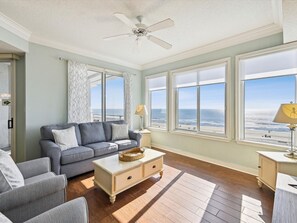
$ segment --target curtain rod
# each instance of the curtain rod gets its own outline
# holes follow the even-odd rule
[[[105,68],[101,67],[98,67],[98,65],[95,65],[87,64],[92,67],[96,67],[100,69],[103,69],[104,71],[111,72],[112,74],[112,72],[121,74],[125,72],[123,71],[118,71]],[[62,61],[68,61],[70,60],[62,57],[58,57],[59,60]],[[135,76],[137,75],[133,73],[132,73],[131,74]]]

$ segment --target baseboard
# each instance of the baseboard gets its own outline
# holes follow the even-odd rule
[[[184,151],[176,148],[169,147],[159,144],[154,144],[153,142],[152,146],[163,150],[175,153],[181,155],[199,160],[213,164],[224,167],[234,170],[238,171],[252,175],[257,176],[257,169],[250,168],[243,166],[226,162],[219,160],[214,159],[196,154],[189,152]]]

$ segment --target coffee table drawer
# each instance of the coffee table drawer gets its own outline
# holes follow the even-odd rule
[[[163,160],[164,159],[160,158],[158,159],[157,159],[148,163],[144,164],[144,177],[146,177],[152,174],[160,171],[161,169],[162,171],[163,165]]]
[[[125,188],[142,179],[142,166],[135,168],[120,174],[115,176],[115,191],[118,191]]]

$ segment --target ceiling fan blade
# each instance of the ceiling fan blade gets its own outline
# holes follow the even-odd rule
[[[126,17],[127,16],[121,13],[114,13],[115,18],[116,17],[124,23],[131,28],[137,28],[135,24],[128,18]]]
[[[106,37],[102,38],[105,40],[111,40],[119,38],[132,36],[134,34],[128,33],[124,34],[122,34]]]
[[[168,49],[172,48],[172,45],[154,36],[150,35],[147,36],[148,40],[149,40],[154,43],[166,49]]]
[[[150,32],[152,32],[163,29],[168,28],[174,26],[174,21],[169,18],[167,19],[152,25],[148,27],[147,28],[146,30]]]

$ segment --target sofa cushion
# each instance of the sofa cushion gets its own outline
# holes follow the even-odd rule
[[[93,143],[106,141],[106,140],[102,122],[92,122],[88,123],[83,123],[79,124],[79,126],[81,134],[82,141],[82,145],[85,145]]]
[[[62,124],[52,125],[42,126],[40,130],[41,134],[41,139],[45,140],[49,140],[54,141],[54,137],[52,131],[53,130],[58,130],[67,129],[73,126],[75,127],[75,131],[78,144],[79,145],[81,145],[81,136],[79,128],[77,123],[70,123],[66,124]]]
[[[112,123],[112,141],[124,139],[129,139],[128,130],[128,124],[116,124]]]
[[[105,135],[106,141],[111,141],[112,139],[112,123],[117,124],[123,124],[126,122],[123,120],[119,120],[117,121],[111,121],[103,122],[103,124]]]
[[[122,140],[112,141],[118,145],[118,149],[119,151],[128,149],[137,147],[137,141],[133,140],[125,139],[126,140]]]
[[[88,147],[92,148],[94,151],[94,156],[99,156],[111,153],[118,151],[118,145],[114,143],[108,142],[98,142],[100,143],[96,143],[85,145]]]
[[[88,159],[94,157],[94,150],[90,148],[82,146],[78,146],[80,147],[77,147],[62,151],[61,154],[61,163],[62,165],[66,164],[80,161]]]
[[[0,149],[0,172],[1,170],[0,179],[0,193],[19,187],[24,186],[24,180],[23,176],[15,163],[9,154]]]
[[[67,129],[59,130],[52,130],[53,135],[55,140],[55,143],[62,149],[60,150],[64,150],[75,147],[78,147],[78,143],[76,138],[75,127],[73,126]]]
[[[49,172],[35,176],[25,179],[25,185],[26,185],[38,182],[42,180],[43,180],[56,176],[53,172]]]

